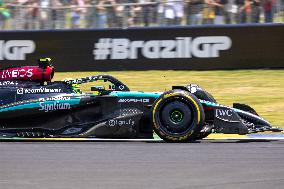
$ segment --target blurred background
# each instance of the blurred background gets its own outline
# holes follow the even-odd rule
[[[132,27],[192,25],[213,24],[233,24],[256,23],[284,23],[284,0],[0,0],[0,26],[1,30],[42,29],[100,28],[123,28]]]

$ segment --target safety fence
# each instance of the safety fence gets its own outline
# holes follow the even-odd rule
[[[7,1],[7,3],[0,7],[0,27],[3,29],[53,29],[86,28],[119,28],[136,27],[182,25],[220,24],[268,23],[284,23],[284,0],[221,0],[171,0],[149,1],[133,1],[123,0],[104,0],[86,1],[87,3],[80,4],[69,1],[66,3],[60,3],[60,1],[45,1],[49,3],[43,3],[37,1],[29,1],[20,4],[8,3],[12,1]]]

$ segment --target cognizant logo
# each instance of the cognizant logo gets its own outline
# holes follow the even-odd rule
[[[177,37],[173,40],[160,40],[138,41],[131,41],[126,38],[100,38],[96,44],[95,42],[95,48],[93,52],[95,60],[120,59],[138,59],[139,54],[144,57],[150,59],[159,59],[182,58],[190,58],[194,57],[203,58],[215,58],[220,56],[220,51],[222,51],[230,49],[232,42],[230,38],[226,36],[205,36],[196,38],[188,37]]]
[[[0,60],[25,60],[26,58],[26,54],[33,53],[35,49],[35,45],[34,41],[30,40],[10,40],[8,41],[0,40]]]

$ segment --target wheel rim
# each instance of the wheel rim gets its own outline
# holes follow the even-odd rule
[[[192,124],[193,121],[192,116],[194,113],[190,105],[189,105],[183,100],[174,100],[176,101],[165,102],[162,107],[157,119],[159,119],[161,125],[165,126],[162,128],[166,133],[170,134],[179,133],[181,134],[185,132],[189,129]]]
[[[173,110],[170,114],[170,120],[175,123],[179,123],[183,121],[184,117],[184,113],[183,111],[179,109],[177,109]]]

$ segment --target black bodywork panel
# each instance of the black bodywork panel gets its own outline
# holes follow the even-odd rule
[[[44,85],[34,82],[30,82],[24,81],[0,82],[5,85],[0,85],[0,133],[4,136],[37,137],[39,136],[50,137],[59,137],[63,136],[68,137],[88,137],[111,138],[153,138],[153,133],[150,121],[150,104],[149,98],[147,102],[119,101],[118,96],[108,95],[111,91],[99,95],[89,94],[75,94],[71,85],[90,81],[87,79],[104,80],[113,82],[112,91],[129,91],[128,87],[123,84],[111,76],[98,76],[91,78],[60,82],[50,82]],[[151,99],[152,104],[155,99]],[[140,99],[138,98],[130,98],[133,99]]]

